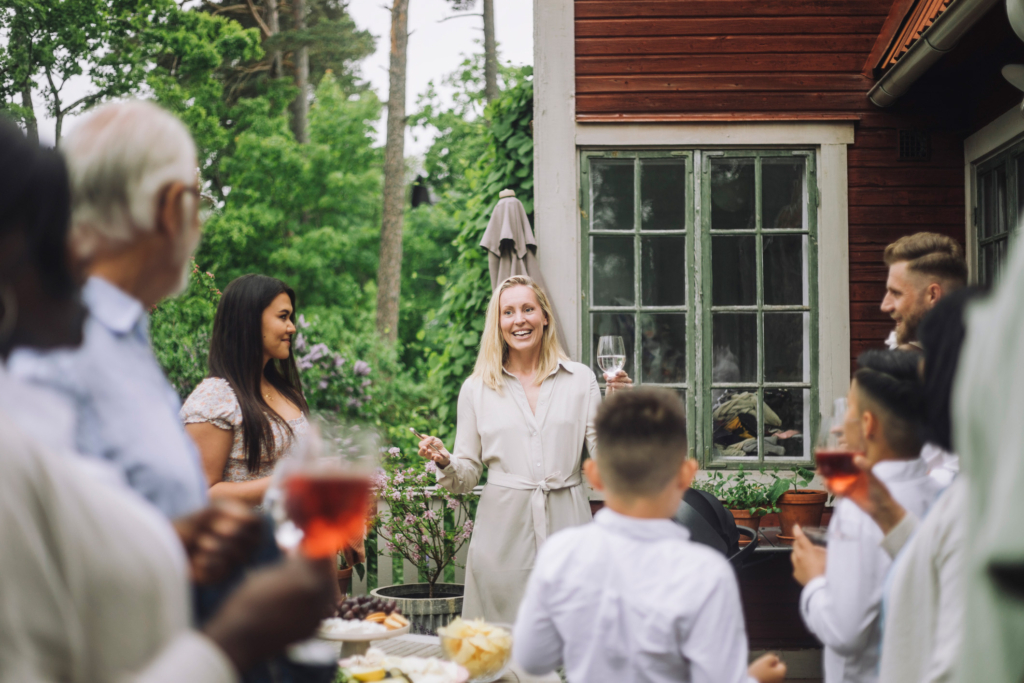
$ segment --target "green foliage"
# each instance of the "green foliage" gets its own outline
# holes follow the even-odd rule
[[[734,510],[747,510],[751,515],[759,516],[778,511],[773,502],[769,499],[767,486],[750,478],[750,473],[741,468],[728,476],[717,470],[706,480],[699,483],[695,482],[695,487],[710,493],[720,500],[727,509]]]
[[[532,80],[524,79],[487,106],[485,117],[489,124],[486,132],[487,148],[477,164],[467,169],[462,184],[446,193],[446,200],[459,227],[454,243],[456,254],[450,266],[441,305],[435,318],[427,327],[426,334],[436,349],[429,357],[429,371],[434,389],[431,404],[441,422],[433,433],[443,438],[453,433],[458,393],[462,383],[472,371],[484,323],[486,306],[491,294],[486,255],[478,245],[502,189],[514,189],[529,215],[533,210],[533,142],[530,127],[533,111]]]
[[[165,300],[150,313],[150,333],[156,357],[171,383],[183,400],[207,374],[207,361],[213,321],[221,294],[211,273],[200,271],[193,261],[188,289],[179,297]]]
[[[771,485],[768,490],[768,497],[772,507],[776,506],[778,499],[791,488],[795,491],[810,484],[816,474],[812,471],[798,466],[794,471],[786,475],[779,475],[779,468],[774,468],[770,474],[773,480]]]
[[[382,541],[389,554],[401,556],[419,567],[426,574],[432,597],[435,583],[444,575],[445,568],[456,563],[457,553],[471,536],[473,528],[472,496],[468,494],[454,494],[439,486],[429,488],[436,468],[431,462],[425,469],[392,467],[378,474],[376,485],[378,497],[388,503],[388,512],[375,520],[374,527],[378,536],[378,544]],[[393,457],[401,457],[401,450],[393,447],[388,453]],[[436,507],[431,503],[437,499],[441,504]]]

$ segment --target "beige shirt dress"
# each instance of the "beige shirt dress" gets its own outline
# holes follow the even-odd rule
[[[563,359],[553,373],[543,381],[534,415],[519,380],[507,372],[501,393],[486,387],[478,377],[470,377],[463,385],[459,396],[457,434],[450,465],[439,472],[438,483],[454,493],[468,493],[479,481],[484,464],[488,467],[488,479],[480,500],[468,553],[463,618],[481,617],[492,622],[513,623],[540,545],[554,532],[593,520],[581,476],[581,465],[585,450],[592,456],[596,451],[595,414],[602,398],[595,375],[588,366]]]

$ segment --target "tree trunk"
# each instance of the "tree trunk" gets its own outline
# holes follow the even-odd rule
[[[485,97],[488,102],[492,101],[499,96],[497,80],[497,54],[495,32],[494,7],[493,0],[483,0],[484,41],[485,63]]]
[[[31,89],[31,85],[26,84],[21,91],[22,105],[26,110],[25,121],[27,136],[28,140],[34,145],[38,145],[39,140],[37,119],[35,117]]]
[[[278,8],[277,0],[267,0],[266,4],[267,8],[267,21],[271,38],[277,36],[280,31]],[[272,61],[271,76],[279,79],[282,75],[282,55],[280,49],[276,49],[271,52]]]
[[[308,112],[309,108],[308,89],[309,68],[308,47],[304,45],[295,51],[295,82],[299,92],[293,105],[293,131],[297,141],[304,144],[309,142],[308,125]],[[298,31],[304,31],[306,27],[306,0],[293,0],[294,20],[294,28]]]
[[[376,325],[378,334],[387,341],[397,341],[401,279],[402,253],[402,230],[404,207],[404,140],[406,125],[405,106],[409,0],[393,0],[392,13],[388,111],[384,171],[383,214],[378,276],[377,312]]]

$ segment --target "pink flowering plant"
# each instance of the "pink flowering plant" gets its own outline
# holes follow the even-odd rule
[[[470,495],[454,494],[435,484],[436,465],[428,460],[425,469],[394,467],[378,472],[375,484],[378,500],[387,503],[386,510],[374,520],[379,542],[389,554],[403,557],[426,572],[430,598],[434,596],[434,588],[447,566],[462,566],[457,563],[457,553],[470,539],[473,529]],[[400,448],[390,448],[387,454],[397,460],[402,455]]]
[[[370,389],[373,383],[370,377],[372,370],[371,366],[363,360],[353,359],[331,350],[325,343],[319,340],[319,329],[301,313],[296,320],[297,330],[293,345],[293,351],[297,367],[300,372],[306,399],[312,410],[326,411],[356,419],[369,417],[364,408],[370,400]]]

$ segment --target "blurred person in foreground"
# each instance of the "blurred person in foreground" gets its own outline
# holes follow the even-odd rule
[[[162,513],[120,482],[112,482],[98,463],[52,450],[25,431],[47,421],[23,419],[35,408],[17,408],[16,398],[34,393],[4,371],[0,363],[0,393],[10,400],[0,406],[0,615],[0,682],[107,683],[114,681],[216,683],[234,681],[255,662],[312,633],[323,613],[333,585],[331,564],[295,560],[252,576],[200,631],[189,628],[189,581],[220,581],[253,547],[252,527],[243,518],[206,509],[169,524]],[[15,346],[42,349],[77,346],[81,341],[83,316],[78,283],[67,264],[68,178],[59,154],[30,145],[15,125],[0,121],[0,357],[6,359]]]
[[[698,467],[695,460],[688,458],[685,410],[677,394],[661,389],[645,388],[613,395],[601,405],[596,418],[598,450],[585,464],[586,476],[594,488],[605,492],[606,507],[596,514],[594,523],[559,531],[541,549],[516,620],[513,655],[527,673],[544,674],[564,666],[569,682],[592,683],[627,681],[683,681],[697,683],[777,682],[785,679],[786,666],[774,655],[768,653],[747,667],[748,649],[737,581],[731,567],[721,553],[690,541],[689,531],[671,520]]]
[[[187,129],[177,118],[150,102],[130,101],[103,105],[87,115],[60,144],[69,170],[71,193],[71,226],[69,244],[75,263],[89,276],[81,295],[89,311],[81,347],[74,350],[25,349],[12,355],[10,369],[14,375],[63,394],[74,407],[74,442],[78,453],[111,463],[131,486],[171,519],[205,507],[207,488],[196,449],[177,416],[181,404],[153,354],[148,334],[148,311],[165,298],[180,293],[187,286],[191,256],[200,241],[199,192],[195,146]]]
[[[829,527],[828,550],[811,544],[798,526],[793,530],[796,539],[791,557],[796,580],[804,586],[800,601],[800,612],[809,630],[823,643],[825,683],[872,683],[878,680],[879,648],[881,640],[881,606],[884,583],[892,561],[881,545],[884,535],[872,519],[847,498],[836,503]],[[925,418],[924,398],[918,373],[920,354],[910,351],[873,351],[862,353],[848,395],[848,408],[843,429],[843,440],[851,451],[862,453],[873,474],[888,487],[897,502],[921,519],[938,495],[940,485],[928,476],[926,463],[920,458]]]
[[[962,457],[968,491],[965,563],[966,608],[962,649],[957,678],[958,682],[1017,683],[1024,680],[1024,532],[1020,521],[1024,506],[1024,398],[1024,250],[1017,243],[992,297],[971,307],[965,316],[967,332],[956,380],[952,408],[954,445]]]
[[[964,629],[963,569],[966,547],[967,481],[960,476],[942,493],[924,519],[903,507],[872,472],[865,457],[854,459],[864,472],[861,481],[845,493],[847,498],[869,515],[885,535],[880,545],[894,561],[887,582],[879,683],[945,683],[953,680]],[[925,350],[922,376],[927,408],[927,438],[949,452],[953,450],[950,411],[953,386],[965,333],[964,314],[967,304],[978,295],[977,289],[965,288],[944,297],[926,316],[920,325],[920,338]],[[810,552],[809,541],[804,537],[795,543],[795,552]]]
[[[963,248],[955,239],[938,233],[922,232],[902,237],[886,247],[883,258],[888,270],[885,295],[880,309],[895,321],[896,327],[886,342],[890,349],[920,350],[919,327],[926,314],[944,297],[964,287],[967,282],[968,270]],[[927,439],[920,454],[928,465],[930,474],[944,487],[950,484],[959,471],[959,458],[949,450],[941,448],[932,439]]]

